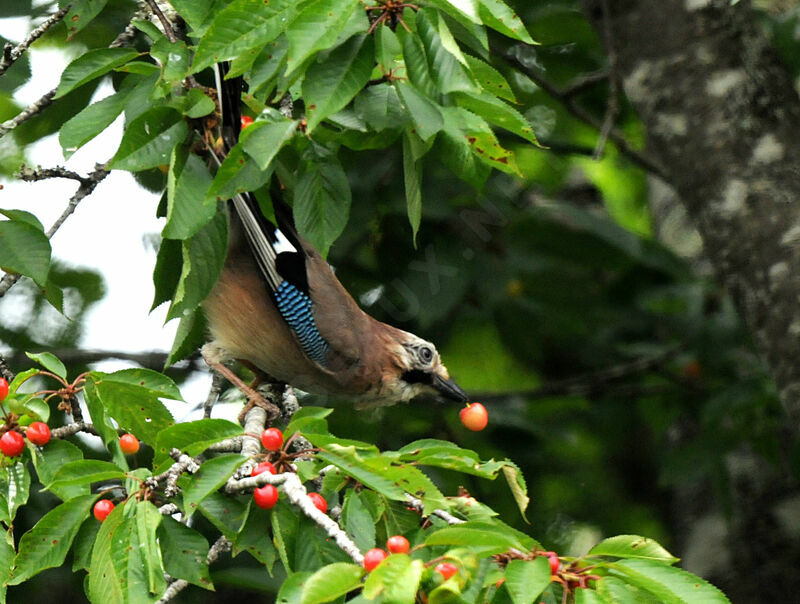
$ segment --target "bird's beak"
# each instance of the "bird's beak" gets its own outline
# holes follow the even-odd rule
[[[445,398],[458,402],[466,402],[469,400],[467,395],[453,380],[444,378],[438,374],[434,374],[431,386]]]

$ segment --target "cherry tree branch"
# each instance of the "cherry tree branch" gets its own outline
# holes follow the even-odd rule
[[[21,57],[28,48],[54,25],[62,20],[72,5],[68,5],[52,15],[41,24],[29,33],[27,37],[15,47],[9,43],[4,44],[2,59],[0,59],[0,75],[3,75],[12,64]]]
[[[231,542],[224,536],[220,536],[209,550],[206,560],[206,564],[210,566],[224,553],[230,552],[232,546]],[[176,596],[190,584],[186,581],[181,579],[179,580],[174,580],[170,583],[161,599],[160,598],[155,604],[165,604]]]

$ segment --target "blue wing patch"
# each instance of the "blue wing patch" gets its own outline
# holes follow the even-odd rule
[[[285,279],[275,293],[275,298],[278,309],[284,319],[297,336],[303,349],[307,356],[317,363],[323,366],[327,366],[327,354],[330,347],[319,332],[315,323],[312,311],[312,302],[309,296],[301,291]]]

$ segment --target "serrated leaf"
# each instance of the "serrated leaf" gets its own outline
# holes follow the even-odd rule
[[[26,223],[34,227],[43,232],[44,232],[44,228],[40,220],[33,214],[24,210],[12,209],[0,209],[0,214],[10,219]]]
[[[472,82],[468,73],[464,66],[466,62],[444,20],[440,18],[437,12],[433,9],[425,8],[418,13],[416,21],[418,34],[425,48],[425,53],[431,75],[440,91],[445,94],[457,91],[477,91],[477,86]]]
[[[89,513],[98,495],[84,495],[65,502],[52,509],[39,520],[33,528],[23,535],[19,545],[19,551],[15,559],[15,567],[9,584],[16,585],[21,583],[45,569],[60,566],[63,562],[75,536]]]
[[[112,543],[113,538],[117,532],[122,532],[121,526],[125,520],[123,513],[123,506],[117,506],[101,525],[92,552],[86,589],[90,602],[125,602],[127,598],[123,591],[122,579],[119,575],[112,560],[113,547],[119,543]]]
[[[285,32],[289,42],[289,48],[287,58],[287,69],[288,75],[299,68],[305,59],[315,52],[329,47],[335,42],[347,24],[353,12],[361,7],[359,0],[310,0],[301,6],[298,14],[287,23]]]
[[[456,99],[458,104],[483,118],[487,121],[503,128],[537,145],[536,138],[532,128],[525,117],[514,108],[493,96],[486,94],[476,94],[469,92],[462,92],[457,95]]]
[[[505,585],[514,604],[531,604],[538,601],[540,594],[550,585],[551,573],[548,559],[540,556],[532,560],[511,560],[505,570]]]
[[[69,157],[72,153],[106,129],[118,117],[125,107],[133,90],[133,86],[128,86],[115,93],[86,107],[63,124],[59,132],[59,141],[65,157]]]
[[[241,137],[241,143],[244,150],[253,160],[261,170],[266,170],[280,150],[296,133],[298,120],[282,120],[274,122],[256,122],[248,127]]]
[[[403,166],[407,213],[412,230],[412,234],[413,240],[416,246],[416,238],[421,221],[422,211],[422,196],[421,192],[422,182],[422,168],[419,162],[415,160],[415,155],[412,149],[413,142],[409,139],[417,135],[405,131],[403,137]]]
[[[374,52],[372,38],[359,34],[332,51],[323,61],[313,63],[307,70],[302,89],[307,118],[307,130],[310,135],[314,127],[329,116],[345,107],[368,82],[373,68],[373,58]]]
[[[114,479],[120,480],[125,477],[125,472],[116,465],[107,461],[97,460],[79,460],[64,464],[54,474],[51,482],[46,484],[46,488],[61,488],[76,485],[82,485]]]
[[[162,80],[171,84],[176,85],[181,83],[188,73],[190,61],[190,53],[185,42],[181,40],[170,42],[166,37],[162,36],[150,47],[150,54],[161,64],[161,76]]]
[[[188,132],[188,126],[179,113],[170,107],[156,107],[147,111],[129,123],[123,135],[119,149],[110,163],[110,168],[126,170],[134,172],[169,164],[171,154],[174,147],[185,139]]]
[[[167,320],[183,316],[195,310],[211,291],[216,283],[223,266],[227,247],[227,215],[223,212],[217,212],[214,218],[192,237],[182,242],[183,261],[181,277],[171,306],[167,314]]]
[[[405,110],[394,87],[388,83],[382,83],[367,88],[355,97],[354,108],[356,115],[366,123],[371,129],[379,132],[386,129],[400,129],[409,121],[410,117]]]
[[[120,428],[133,433],[136,437],[151,446],[155,444],[157,433],[175,422],[171,414],[159,399],[160,394],[146,387],[114,379],[112,374],[107,375],[97,372],[92,372],[91,379],[94,383],[95,396],[100,400],[105,409],[107,414],[115,419]]]
[[[199,509],[203,516],[231,541],[235,540],[236,537],[246,519],[247,510],[247,506],[236,499],[216,492],[212,492],[199,503]]]
[[[32,459],[40,483],[45,484],[52,483],[56,474],[61,467],[68,463],[78,461],[83,458],[83,453],[79,448],[70,442],[59,439],[53,439],[44,447],[37,447],[32,455]],[[80,495],[89,494],[89,485],[79,485],[75,486],[49,489],[52,493],[64,501]]]
[[[488,92],[496,96],[512,102],[516,102],[516,98],[509,84],[502,74],[492,66],[480,59],[469,55],[465,55],[469,68],[477,82]]]
[[[215,103],[209,96],[199,89],[191,88],[186,95],[175,99],[172,105],[174,107],[187,117],[194,119],[210,114],[215,110]]]
[[[274,0],[268,3],[261,0],[235,0],[216,13],[198,45],[194,61],[193,69],[195,73],[215,63],[258,52],[267,44],[275,39],[284,29],[288,21],[296,14],[298,3],[294,0]]]
[[[171,154],[167,185],[167,221],[162,232],[162,237],[166,239],[186,239],[191,237],[207,224],[214,216],[217,210],[217,204],[205,198],[212,181],[207,165],[198,156],[181,147],[176,147]]]
[[[114,382],[131,385],[143,388],[147,390],[154,395],[178,401],[183,401],[179,388],[170,377],[160,372],[151,369],[143,368],[129,368],[110,373],[101,374],[104,382]]]
[[[506,3],[501,0],[477,0],[478,4],[478,12],[483,23],[496,30],[510,37],[529,44],[535,44],[520,18]]]
[[[257,506],[251,498],[247,519],[233,542],[233,556],[243,551],[247,552],[266,567],[267,571],[271,574],[274,563],[277,558],[277,552],[268,532],[265,528],[270,524],[270,512]]]
[[[666,604],[729,604],[729,599],[716,587],[695,575],[676,567],[650,560],[636,559],[629,559],[609,564],[608,568],[611,573],[640,588],[650,592]]]
[[[213,590],[214,586],[209,576],[209,571],[206,559],[209,549],[208,541],[201,533],[165,515],[158,530],[158,534],[166,572],[171,576],[177,579],[182,579],[205,589]]]
[[[512,548],[522,551],[528,551],[537,545],[533,539],[497,521],[493,522],[486,522],[470,521],[465,523],[444,528],[437,531],[429,536],[426,540],[426,545],[448,545],[461,546],[480,551],[483,556],[492,553],[500,553]]]
[[[424,142],[428,140],[443,128],[444,122],[440,108],[418,91],[414,86],[402,81],[395,81],[394,85],[400,98],[407,110],[412,120],[416,132]]]
[[[174,341],[165,364],[165,368],[189,356],[202,346],[206,339],[207,329],[207,325],[204,314],[199,309],[189,314],[185,315],[180,318]]]
[[[26,464],[19,461],[3,469],[5,476],[3,494],[7,503],[8,517],[11,521],[15,518],[17,510],[28,501],[31,479]]]
[[[63,20],[67,28],[67,40],[71,39],[74,35],[86,26],[101,12],[108,2],[108,0],[63,0],[59,3],[62,8],[68,4],[70,8]]]
[[[330,409],[320,407],[304,406],[299,409],[292,417],[284,432],[289,436],[296,432],[311,433],[322,433],[327,432],[327,421],[324,419],[334,411]]]
[[[574,598],[575,604],[622,604],[624,603],[608,600],[599,594],[596,590],[592,589],[577,588],[574,593]]]
[[[349,489],[345,495],[342,511],[341,521],[344,529],[358,547],[360,551],[366,551],[374,547],[376,538],[375,521],[365,503],[360,493],[353,489]]]
[[[205,461],[197,472],[190,478],[188,483],[183,489],[183,501],[186,512],[190,514],[196,509],[198,505],[207,496],[221,487],[239,466],[247,460],[244,456],[237,454],[225,454]]]
[[[189,422],[179,423],[162,430],[157,436],[154,449],[155,459],[154,467],[158,469],[162,462],[169,460],[169,452],[172,448],[176,448],[190,456],[198,455],[210,446],[225,439],[242,435],[242,427],[235,423],[222,419],[214,419],[209,418]]]
[[[316,144],[312,148],[313,152],[303,164],[298,174],[293,207],[294,218],[299,232],[315,246],[325,258],[330,247],[342,232],[348,220],[351,201],[351,192],[346,173],[335,155]]]
[[[525,481],[520,468],[511,462],[507,462],[502,468],[503,473],[511,490],[513,496],[524,519],[525,517],[525,512],[530,501],[530,499],[527,494],[527,489]]]
[[[152,502],[146,500],[137,502],[135,512],[135,525],[133,529],[136,533],[136,540],[139,546],[139,551],[144,568],[147,589],[150,594],[161,594],[166,588],[166,583],[161,553],[156,533],[162,521],[162,515]]]
[[[134,50],[123,48],[104,48],[90,50],[84,53],[74,60],[67,66],[62,74],[60,82],[56,90],[55,100],[62,97],[84,84],[104,75],[113,69],[120,66],[137,57],[139,53]]]
[[[587,555],[610,556],[621,558],[637,558],[661,561],[672,564],[680,559],[675,557],[654,540],[636,535],[619,535],[601,541],[590,550]]]
[[[249,128],[244,131],[240,140],[229,152],[222,164],[217,170],[212,184],[207,194],[208,200],[224,201],[233,197],[237,194],[249,191],[254,191],[267,183],[273,170],[265,171],[260,169],[257,162],[244,152],[242,139],[247,140]]]
[[[89,516],[82,524],[78,532],[73,541],[73,548],[72,546],[73,558],[72,571],[84,570],[88,570],[90,563],[92,550],[102,523],[97,521],[94,517]]]
[[[48,352],[35,353],[25,352],[26,356],[35,362],[39,364],[52,373],[66,380],[67,374],[66,369],[63,363],[54,355]]]
[[[46,286],[50,265],[51,249],[49,240],[43,232],[26,221],[12,220],[0,221],[0,266],[3,270],[18,273],[29,277],[41,287]]]
[[[403,37],[403,57],[411,85],[425,97],[432,99],[438,98],[439,92],[439,88],[434,80],[430,66],[431,62],[427,56],[425,47],[421,38],[416,34],[409,34]]]
[[[290,574],[281,586],[276,598],[276,604],[300,604],[302,596],[302,591],[306,581],[313,573],[304,571]]]
[[[387,604],[410,604],[414,603],[424,569],[424,563],[420,560],[412,560],[407,554],[394,554],[385,559],[380,565],[369,573],[364,586],[364,596],[371,600],[381,595],[381,601]]]
[[[513,153],[500,145],[495,135],[484,119],[461,107],[441,107],[442,115],[444,115],[444,126],[447,132],[456,138],[460,136],[467,142],[473,154],[483,162],[490,166],[512,174],[520,174]]]
[[[320,604],[331,601],[361,586],[361,579],[365,572],[362,567],[352,563],[340,562],[322,567],[304,581],[300,600],[300,604]]]

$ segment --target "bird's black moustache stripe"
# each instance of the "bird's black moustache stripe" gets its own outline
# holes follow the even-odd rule
[[[405,372],[402,375],[402,379],[409,384],[419,383],[421,384],[432,385],[433,381],[431,374],[425,371],[417,369],[413,369]]]

